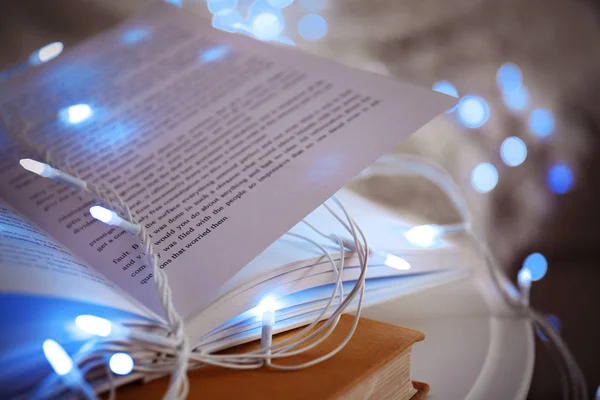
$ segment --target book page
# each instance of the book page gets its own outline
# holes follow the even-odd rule
[[[0,293],[16,293],[56,297],[106,306],[131,312],[148,317],[156,317],[134,304],[119,292],[117,288],[94,269],[89,267],[75,257],[67,250],[0,199],[0,277]]]
[[[127,200],[139,222],[147,227],[160,254],[160,267],[167,272],[176,307],[186,317],[204,309],[218,288],[247,263],[373,161],[438,114],[451,107],[454,101],[444,95],[358,71],[290,49],[258,42],[247,37],[216,31],[205,21],[169,5],[160,5],[131,21],[77,47],[44,66],[0,87],[0,107],[25,118],[39,121],[27,133],[29,139],[52,150],[55,160],[66,160],[88,181],[109,183]],[[0,189],[9,201],[91,265],[150,307],[156,307],[152,272],[141,256],[135,237],[91,219],[87,210],[98,200],[35,176],[19,168],[17,150],[10,150],[0,158]],[[87,102],[95,112],[90,119],[74,126],[54,117],[61,108]],[[125,38],[134,29],[141,38],[133,43]]]

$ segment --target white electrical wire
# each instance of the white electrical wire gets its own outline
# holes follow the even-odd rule
[[[441,189],[451,201],[461,216],[461,224],[441,226],[444,230],[455,232],[464,231],[477,247],[478,250],[484,258],[494,285],[502,295],[506,304],[526,317],[549,339],[549,343],[556,351],[567,375],[566,380],[569,384],[566,388],[564,398],[569,399],[587,399],[587,388],[584,375],[566,344],[551,324],[544,316],[529,305],[529,289],[526,284],[521,291],[517,290],[507,277],[499,266],[480,233],[479,234],[473,225],[473,220],[465,199],[455,181],[445,169],[430,160],[415,155],[386,155],[363,173],[360,178],[372,175],[419,175],[428,179]]]

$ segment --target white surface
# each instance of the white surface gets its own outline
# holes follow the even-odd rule
[[[466,399],[525,399],[533,372],[534,353],[533,333],[528,321],[514,314],[503,305],[489,278],[484,263],[461,243],[444,243],[444,246],[459,246],[464,254],[465,267],[474,269],[472,278],[429,289],[368,308],[362,314],[366,317],[419,330],[425,334],[426,340],[414,346],[411,371],[412,379],[427,382],[431,387],[429,399],[459,400]],[[379,216],[370,215],[377,210],[371,206],[357,207],[362,200],[345,191],[338,196],[346,204],[352,204],[351,213],[365,230],[372,245],[384,244],[389,251],[394,243],[398,248],[406,248],[407,244],[400,232],[388,229],[378,229],[373,225],[381,220],[380,215],[386,215],[385,228],[407,226],[397,217],[384,210]]]

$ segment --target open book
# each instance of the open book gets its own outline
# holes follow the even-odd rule
[[[116,188],[149,231],[160,253],[160,265],[168,274],[176,308],[185,319],[187,334],[194,346],[226,347],[255,338],[260,324],[252,312],[265,295],[273,295],[279,303],[275,329],[280,331],[298,326],[315,317],[330,293],[335,277],[320,253],[303,242],[282,235],[291,229],[322,242],[322,238],[299,223],[305,217],[327,234],[340,232],[336,222],[318,207],[353,177],[418,128],[454,104],[452,99],[431,91],[356,70],[291,49],[262,43],[247,37],[215,31],[209,24],[174,7],[161,4],[132,20],[75,47],[46,65],[29,70],[0,85],[0,110],[6,122],[25,121],[27,139],[51,149],[55,159],[67,162],[89,182],[105,182]],[[68,345],[84,337],[64,327],[78,314],[95,314],[109,318],[164,320],[150,270],[144,263],[138,239],[118,228],[107,226],[91,218],[88,210],[98,199],[21,169],[19,159],[31,156],[8,134],[9,126],[3,126],[0,138],[0,285],[3,320],[0,366],[10,365],[12,370],[0,376],[0,388],[16,377],[33,381],[36,374],[19,375],[42,362],[38,344],[49,335]],[[393,216],[374,217],[376,208],[347,191],[338,194],[352,214],[363,212],[366,235],[381,236],[370,245],[383,251],[373,254],[367,278],[367,305],[465,275],[452,248],[423,257],[418,251],[401,251],[397,235],[382,235],[374,222],[392,221]],[[349,285],[357,278],[358,262],[349,252],[344,280]],[[91,110],[85,118],[60,112],[75,104],[88,104]],[[389,255],[395,253],[409,263],[410,268],[391,265]],[[144,32],[134,43],[126,39],[131,31]]]

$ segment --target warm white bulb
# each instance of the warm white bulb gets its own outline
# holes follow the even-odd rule
[[[412,267],[411,266],[407,261],[402,258],[399,257],[388,253],[384,262],[386,266],[400,270],[408,270]]]
[[[81,315],[75,318],[76,326],[84,332],[92,334],[103,337],[109,336],[112,330],[112,325],[110,321],[106,319],[99,317],[91,315]]]
[[[122,219],[113,211],[108,209],[101,206],[91,206],[90,211],[91,216],[98,220],[109,225],[116,225]]]
[[[120,352],[112,355],[109,360],[109,366],[111,370],[114,374],[121,375],[127,375],[133,371],[134,365],[134,361],[132,357],[126,353]]]
[[[430,247],[437,241],[440,236],[442,232],[441,227],[434,225],[420,225],[412,228],[404,234],[409,242],[416,246],[423,247]]]
[[[43,342],[42,348],[45,356],[55,372],[59,375],[66,375],[72,370],[73,366],[73,362],[70,356],[66,352],[60,344],[55,341],[51,339],[48,339]]]
[[[53,169],[48,165],[35,160],[29,159],[21,159],[19,162],[22,167],[29,171],[44,177],[51,177]]]

